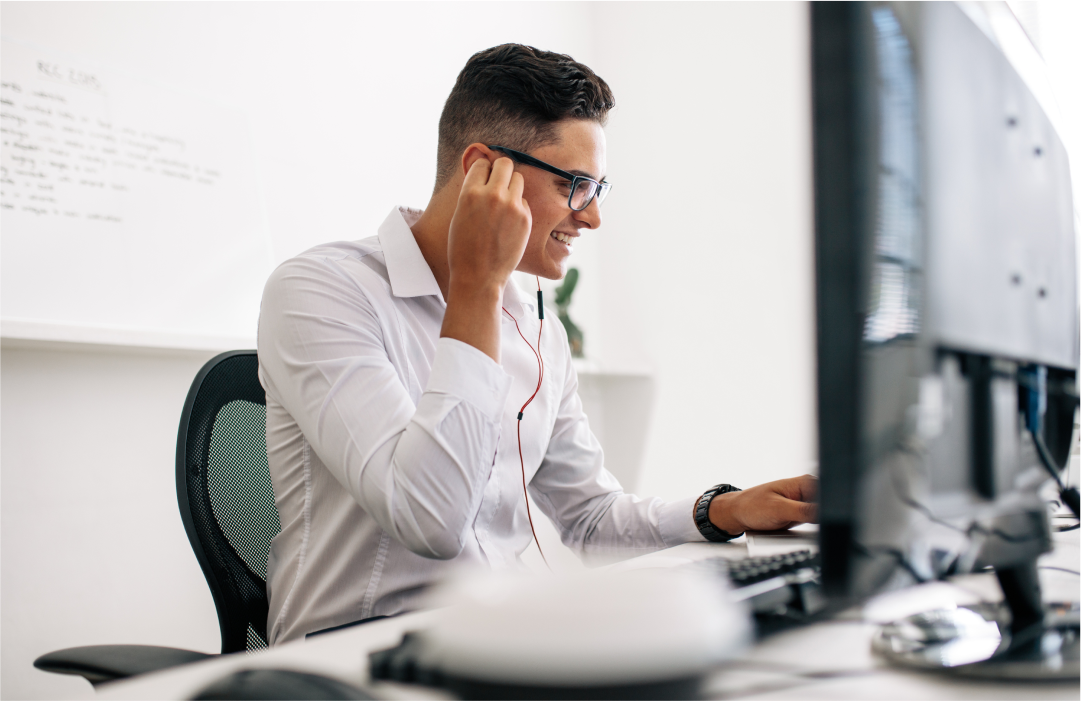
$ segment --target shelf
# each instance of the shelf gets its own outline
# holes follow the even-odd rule
[[[91,347],[208,352],[255,348],[256,338],[242,336],[230,337],[180,333],[160,330],[89,326],[8,318],[0,320],[0,334],[4,347],[22,348],[69,349]]]

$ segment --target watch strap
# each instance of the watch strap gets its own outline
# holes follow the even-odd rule
[[[703,493],[696,504],[694,514],[695,524],[701,534],[708,540],[712,542],[727,542],[743,534],[730,534],[714,526],[708,517],[710,504],[715,497],[721,494],[743,491],[729,484],[718,484]]]

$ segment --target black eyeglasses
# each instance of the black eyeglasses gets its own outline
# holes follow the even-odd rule
[[[603,203],[611,188],[611,184],[607,182],[600,182],[588,177],[576,175],[560,169],[519,151],[499,146],[490,145],[489,148],[505,154],[513,160],[524,165],[529,165],[549,172],[570,181],[570,193],[568,199],[568,206],[575,211],[581,211],[587,208],[596,196],[598,207]]]

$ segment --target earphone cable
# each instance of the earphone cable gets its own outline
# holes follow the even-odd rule
[[[521,423],[524,416],[524,412],[538,394],[543,381],[544,369],[543,357],[540,352],[544,321],[542,308],[538,308],[539,323],[538,338],[536,350],[532,346],[522,333],[516,318],[503,306],[502,310],[512,319],[520,336],[534,354],[538,363],[538,380],[537,385],[533,393],[521,407],[517,416],[517,435],[524,497],[527,511],[527,516],[535,543],[546,567],[551,570],[537,537],[531,515],[531,510],[529,502],[521,439]],[[538,304],[542,303],[540,292],[540,285],[538,276]]]

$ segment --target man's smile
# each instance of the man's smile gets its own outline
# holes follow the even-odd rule
[[[553,230],[551,237],[562,243],[563,243],[569,247],[573,246],[572,240],[577,237],[577,234],[570,234]]]

